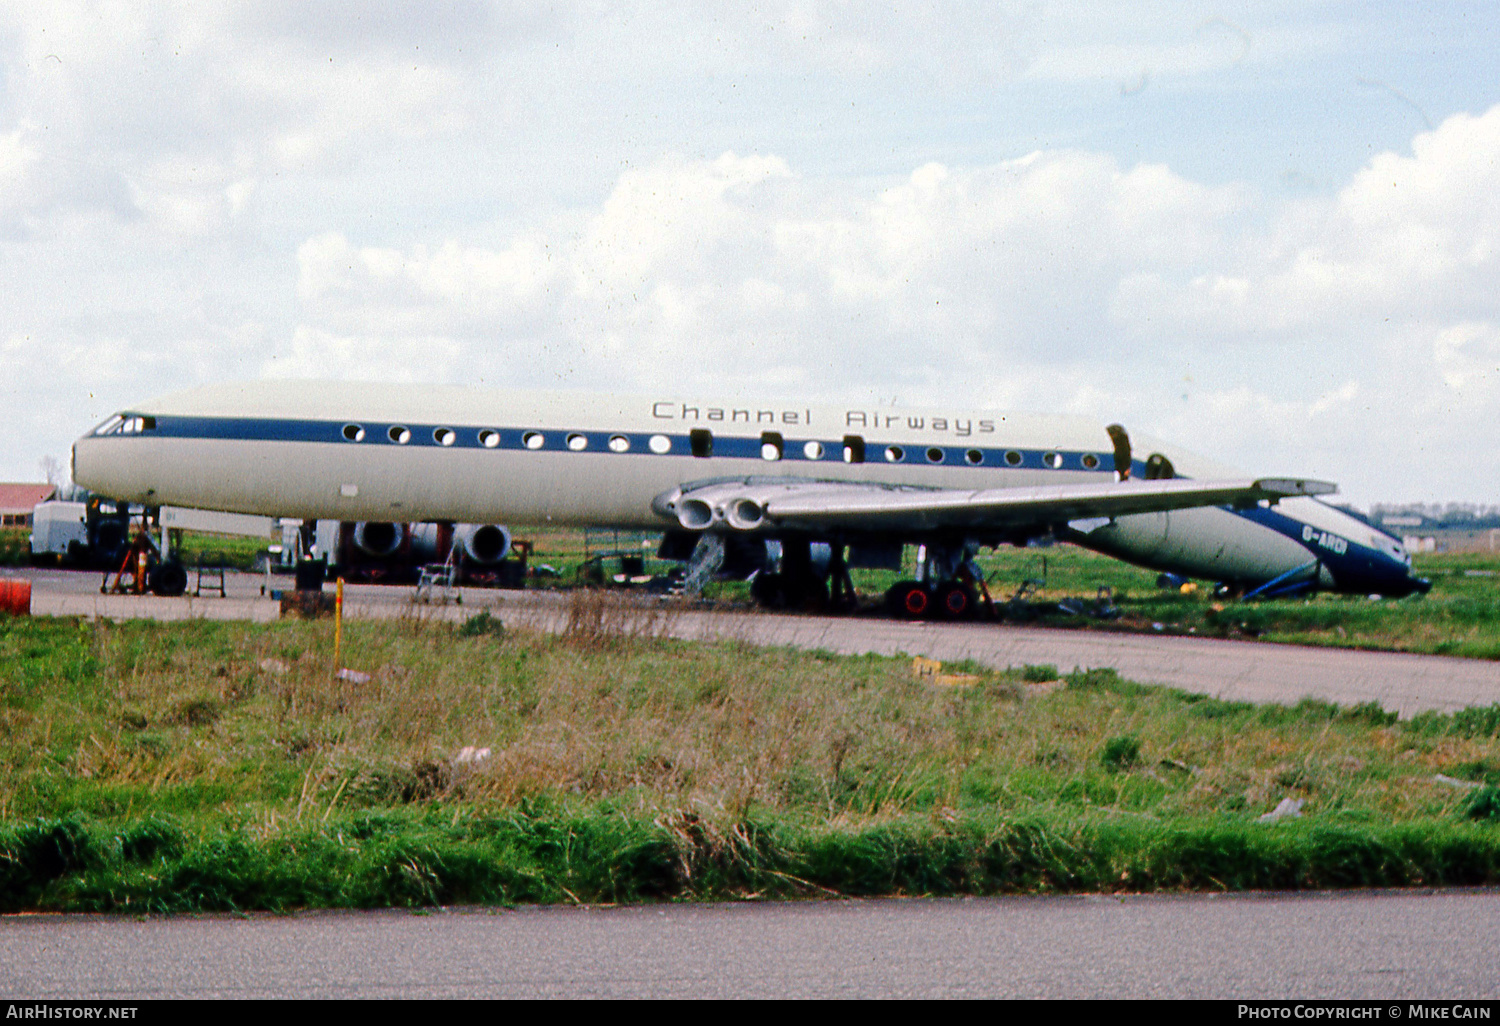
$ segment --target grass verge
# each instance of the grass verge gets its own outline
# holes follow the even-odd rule
[[[0,911],[36,909],[143,913],[319,908],[804,897],[1273,889],[1474,885],[1500,882],[1500,834],[1459,823],[1349,826],[1302,824],[1256,829],[1225,822],[1177,823],[970,816],[940,825],[921,818],[822,828],[757,816],[714,830],[691,818],[651,821],[597,810],[584,814],[539,808],[500,815],[452,816],[447,812],[345,815],[266,835],[250,823],[187,827],[162,818],[111,825],[72,818],[13,825],[0,834]]]
[[[335,678],[328,622],[116,624],[37,618],[0,621],[0,909],[185,910],[751,897],[1500,884],[1500,706],[1402,721],[1374,706],[1254,706],[1130,683],[1109,672],[949,665],[961,687],[916,678],[908,660],[664,640],[657,610],[579,608],[570,633],[542,636],[487,618],[464,626],[424,620],[345,625],[346,664],[369,678]],[[1301,818],[1261,821],[1286,798],[1303,802]]]

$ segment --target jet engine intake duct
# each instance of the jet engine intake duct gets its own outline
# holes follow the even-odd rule
[[[731,500],[726,506],[725,519],[735,530],[753,530],[761,525],[764,519],[764,508],[753,499],[748,497],[741,497]]]
[[[745,479],[714,482],[662,494],[653,501],[653,509],[660,515],[677,520],[682,527],[695,533],[719,526],[738,532],[755,532],[769,525],[766,508],[769,499],[785,488],[785,482],[769,482],[765,480]]]
[[[690,530],[700,531],[705,529],[713,523],[713,510],[710,503],[700,498],[682,499],[677,506],[677,517],[682,526]]]
[[[460,524],[454,533],[454,544],[469,562],[484,566],[498,565],[509,553],[511,548],[511,533],[506,526],[494,524]]]
[[[387,522],[357,522],[354,529],[353,544],[358,550],[366,555],[378,558],[387,558],[395,554],[400,548],[403,540],[404,525]]]

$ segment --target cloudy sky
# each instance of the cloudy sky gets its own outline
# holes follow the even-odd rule
[[[37,479],[43,457],[65,458],[72,439],[115,409],[166,391],[221,379],[310,377],[600,389],[779,394],[802,399],[1062,410],[1118,421],[1259,472],[1312,474],[1339,481],[1351,501],[1500,501],[1500,4],[1263,0],[1217,3],[1098,0],[863,4],[789,0],[754,3],[430,2],[40,3],[0,6],[0,479]]]

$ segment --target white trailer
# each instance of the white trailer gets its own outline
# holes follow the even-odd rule
[[[34,506],[30,544],[33,559],[48,557],[82,559],[88,555],[90,543],[87,504],[83,502],[47,501]]]

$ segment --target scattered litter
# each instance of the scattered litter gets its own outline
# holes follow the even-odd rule
[[[368,683],[371,679],[371,675],[367,673],[346,668],[341,668],[335,673],[336,678],[342,680],[357,684],[361,684]]]
[[[979,679],[977,675],[967,674],[941,674],[942,662],[918,656],[913,659],[913,671],[916,678],[941,686],[966,686],[974,683]]]
[[[290,668],[288,664],[280,659],[270,658],[262,659],[258,664],[261,670],[269,673],[280,674],[284,674],[288,672]]]
[[[1304,799],[1285,798],[1271,811],[1257,818],[1260,823],[1271,823],[1286,818],[1298,818],[1302,815],[1301,810],[1304,804]]]
[[[1440,773],[1435,775],[1432,779],[1436,782],[1452,787],[1468,790],[1477,788],[1481,786],[1479,782],[1467,781],[1450,777]]]
[[[1177,759],[1163,758],[1159,764],[1161,768],[1197,775],[1201,773],[1200,769]]]
[[[1496,575],[1496,571],[1490,570],[1465,570],[1462,574],[1466,577],[1492,577]]]
[[[454,765],[471,764],[477,764],[488,760],[491,756],[491,747],[477,748],[473,746],[464,746],[453,759]]]

